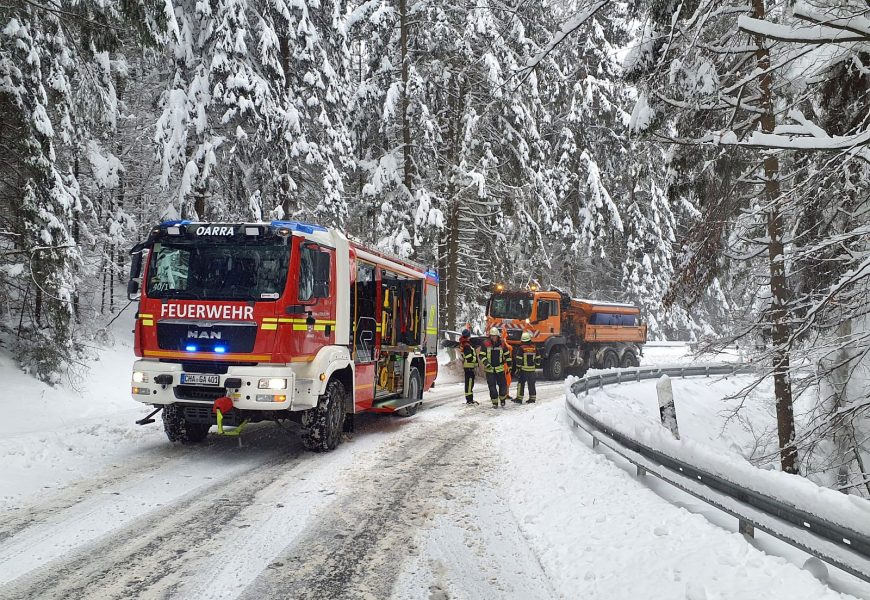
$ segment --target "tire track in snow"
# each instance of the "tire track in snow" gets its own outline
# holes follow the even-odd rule
[[[188,562],[187,553],[195,554],[221,527],[232,526],[234,519],[246,508],[253,504],[259,491],[272,483],[309,455],[299,448],[297,455],[269,460],[250,473],[227,481],[219,481],[207,487],[195,490],[171,505],[140,517],[130,525],[78,550],[70,556],[50,563],[0,588],[0,596],[9,600],[32,598],[48,599],[158,597],[170,596]]]
[[[235,452],[235,439],[215,438],[204,448],[159,447],[148,459],[129,470],[81,481],[45,503],[31,506],[1,524],[7,541],[26,548],[31,538],[54,535],[53,527],[71,521],[101,498],[111,497],[134,480],[169,478],[167,468],[195,471],[200,460],[211,470],[226,465],[229,473],[188,493],[174,493],[163,506],[132,517],[116,528],[111,527],[111,514],[103,517],[108,520],[107,534],[59,553],[59,558],[29,571],[23,568],[7,586],[0,586],[0,598],[71,598],[184,597],[184,593],[209,584],[200,574],[210,556],[232,556],[233,528],[259,527],[251,511],[270,511],[269,507],[258,505],[258,493],[278,483],[292,495],[300,490],[286,475],[293,470],[296,477],[320,468],[323,458],[304,452],[301,447],[287,449],[287,433],[270,425],[251,429],[244,439],[249,449],[243,462],[225,452]],[[430,496],[446,495],[451,484],[478,478],[478,463],[468,460],[467,440],[493,415],[482,405],[481,410],[462,416],[447,428],[441,423],[428,423],[405,436],[395,430],[384,440],[363,445],[370,468],[350,480],[356,490],[341,497],[317,525],[309,525],[303,541],[292,547],[305,548],[317,530],[330,527],[333,535],[312,559],[334,567],[332,575],[322,574],[308,582],[329,597],[341,597],[339,590],[389,590],[399,563],[413,545],[414,537],[431,514]],[[301,560],[311,575],[310,559],[304,552],[269,563],[269,555],[260,556],[254,572],[266,566],[251,590],[274,575],[289,590],[285,577],[297,578],[283,564]],[[424,409],[461,401],[461,387],[427,393]],[[379,418],[364,422],[361,433],[388,431],[401,428],[397,423],[412,421]],[[343,555],[337,564],[329,561],[330,548]],[[283,597],[306,597],[306,590]],[[268,446],[277,439],[282,447]],[[239,461],[247,468],[239,474]],[[349,552],[356,546],[369,549]],[[271,517],[278,516],[272,503]]]
[[[416,551],[415,539],[418,532],[438,509],[432,499],[450,497],[450,488],[480,478],[480,464],[468,452],[468,441],[474,438],[485,418],[471,416],[452,423],[447,428],[437,423],[412,436],[386,444],[389,448],[371,467],[357,474],[348,486],[350,491],[330,506],[322,519],[309,525],[298,541],[255,580],[242,595],[242,599],[284,598],[293,599],[388,598],[403,559]]]
[[[70,483],[60,490],[48,492],[45,497],[17,507],[8,507],[0,518],[0,544],[30,528],[60,516],[66,511],[101,494],[109,494],[135,481],[164,470],[173,465],[188,463],[192,465],[213,458],[215,453],[234,452],[237,442],[228,438],[212,437],[206,446],[183,446],[166,444],[151,448],[144,454],[123,465],[113,465],[93,476]],[[244,437],[248,445],[261,444],[273,436],[274,430],[267,427],[257,427]]]

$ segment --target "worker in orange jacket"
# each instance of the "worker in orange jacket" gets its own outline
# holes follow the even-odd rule
[[[505,347],[509,356],[513,357],[513,346],[509,343],[508,338],[507,331],[504,327],[502,330],[502,340]],[[507,390],[507,394],[506,398],[511,400],[513,399],[510,393],[510,389],[512,381],[512,369],[505,369],[505,375]]]

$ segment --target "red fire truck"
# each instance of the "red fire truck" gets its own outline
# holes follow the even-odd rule
[[[434,270],[369,249],[333,229],[294,221],[223,224],[171,221],[153,228],[147,240],[133,247],[128,295],[139,300],[135,331],[135,361],[131,383],[133,399],[156,407],[141,423],[149,423],[160,409],[168,439],[184,443],[201,442],[214,424],[223,434],[225,425],[240,427],[249,422],[288,419],[301,423],[305,447],[317,451],[331,450],[339,443],[342,431],[352,427],[354,413],[366,411],[412,415],[437,376],[438,308],[438,277]]]

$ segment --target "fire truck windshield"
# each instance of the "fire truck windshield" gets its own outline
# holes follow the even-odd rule
[[[532,309],[533,300],[531,295],[523,294],[498,294],[491,297],[489,305],[489,316],[494,318],[509,319],[525,319],[530,317]]]
[[[290,254],[289,246],[280,241],[240,244],[236,243],[198,240],[194,242],[164,243],[155,243],[152,248],[146,288],[148,297],[211,300],[251,300],[274,301],[283,293],[287,277]]]

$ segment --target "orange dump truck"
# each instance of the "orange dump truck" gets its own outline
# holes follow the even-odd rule
[[[641,322],[639,308],[633,305],[572,298],[558,290],[540,291],[511,291],[497,288],[487,303],[487,330],[493,326],[505,332],[510,343],[518,342],[523,332],[528,330],[532,335],[532,342],[539,348],[543,361],[544,375],[550,379],[563,379],[568,372],[582,374],[589,368],[638,367],[643,345],[647,338],[647,326]]]

